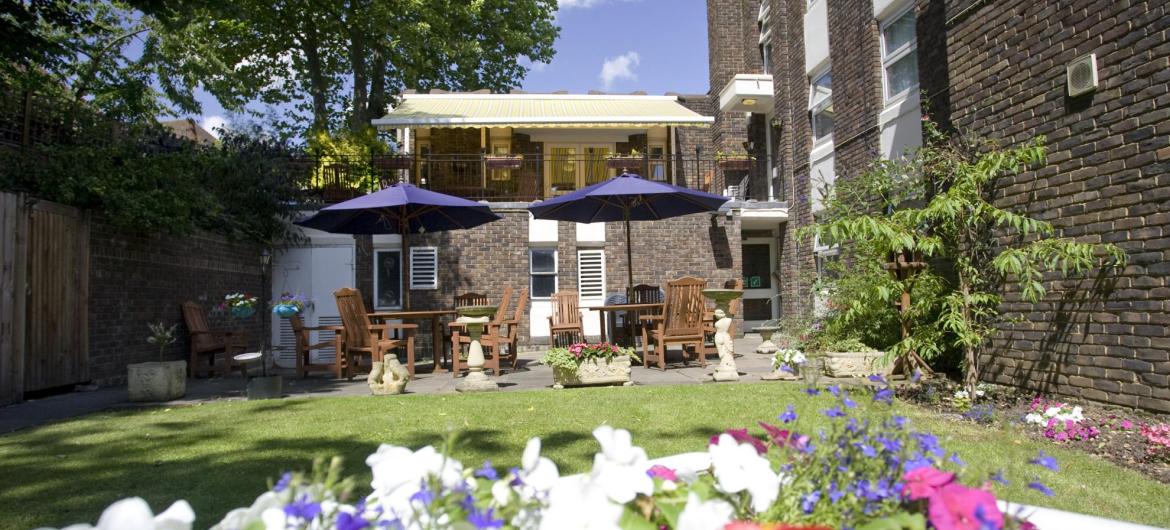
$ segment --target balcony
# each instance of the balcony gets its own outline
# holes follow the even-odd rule
[[[670,157],[581,155],[569,156],[535,153],[519,155],[452,154],[294,157],[282,160],[282,169],[305,193],[304,200],[307,205],[336,203],[380,189],[395,182],[406,181],[424,188],[473,200],[496,202],[526,202],[558,196],[604,180],[625,170],[647,178],[744,200],[767,200],[765,161],[750,157],[719,160],[713,157],[675,155]],[[777,200],[784,200],[784,190],[777,186]]]

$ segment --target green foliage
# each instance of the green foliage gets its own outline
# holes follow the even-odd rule
[[[874,333],[867,325],[884,304],[890,314],[897,310],[891,305],[905,289],[912,293],[912,305],[904,317],[911,334],[890,347],[894,355],[915,352],[928,359],[942,355],[949,347],[963,352],[965,381],[972,391],[979,374],[978,352],[999,324],[1006,322],[1001,306],[1005,291],[1016,290],[1024,301],[1036,303],[1046,295],[1045,273],[1058,273],[1062,277],[1083,276],[1091,271],[1125,264],[1125,253],[1114,245],[1086,243],[1056,236],[1053,225],[1018,212],[1001,209],[994,204],[1002,179],[1027,171],[1045,160],[1044,138],[1010,148],[1002,148],[990,142],[963,138],[949,139],[928,122],[924,124],[929,142],[911,157],[896,161],[882,160],[869,171],[852,179],[842,179],[826,199],[826,213],[822,221],[801,231],[802,238],[814,235],[825,245],[844,245],[856,256],[841,275],[845,279],[851,274],[874,280],[857,285],[838,315],[831,324],[860,330],[855,334]],[[877,280],[873,266],[900,254],[929,262],[929,266],[903,280]]]
[[[168,327],[164,322],[148,323],[148,328],[150,332],[146,342],[159,348],[160,352],[159,360],[163,361],[166,350],[169,346],[176,342],[176,333],[177,325],[173,324]]]
[[[872,521],[858,528],[858,530],[925,530],[926,526],[926,521],[923,515],[919,513],[912,514],[904,512],[900,512],[882,519]]]

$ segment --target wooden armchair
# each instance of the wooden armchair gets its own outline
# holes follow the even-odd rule
[[[549,317],[550,343],[552,347],[558,346],[558,338],[562,335],[571,336],[575,334],[582,342],[586,341],[578,300],[578,293],[574,291],[558,291],[551,296],[552,313]],[[564,345],[572,345],[571,340]]]
[[[714,307],[704,309],[704,342],[702,352],[704,358],[711,355],[719,355],[714,343],[714,336],[715,332],[714,323]],[[732,318],[732,323],[728,330],[729,335],[734,339],[736,337],[735,318],[739,313],[742,302],[742,298],[738,298],[731,301],[728,306],[728,316]],[[743,290],[743,279],[735,279],[724,282],[724,288]]]
[[[628,299],[629,303],[634,304],[656,303],[659,304],[664,302],[664,294],[658,286],[654,285],[639,284],[633,287],[630,291]],[[640,336],[645,323],[642,321],[641,317],[656,314],[655,310],[638,310],[636,311],[630,311],[625,323],[632,343],[634,338]]]
[[[490,322],[486,325],[480,340],[481,345],[486,351],[484,370],[493,369],[493,374],[500,375],[500,341],[501,327],[505,325],[507,317],[513,290],[512,286],[506,286],[495,314]],[[462,361],[462,346],[471,344],[471,337],[466,331],[466,324],[456,321],[449,324],[451,330],[452,358],[452,375],[457,377],[461,369]],[[484,305],[488,304],[486,297],[473,293],[467,293],[465,300],[469,300],[474,303],[465,303],[461,306],[457,296],[457,307],[471,305]]]
[[[501,347],[496,350],[500,352],[500,361],[509,361],[512,369],[516,371],[518,359],[517,351],[519,330],[529,301],[529,292],[528,288],[522,288],[518,297],[516,306],[512,317],[503,322],[507,327],[506,333],[500,334],[499,337]],[[507,347],[507,352],[504,353],[503,347]]]
[[[310,371],[326,371],[335,370],[336,362],[328,364],[316,364],[312,362],[311,351],[335,347],[335,341],[329,340],[311,344],[311,331],[333,331],[334,335],[343,330],[343,326],[319,326],[311,327],[305,326],[299,315],[294,315],[288,318],[295,338],[296,358],[296,374],[303,379]]]
[[[340,378],[343,370],[351,381],[354,375],[357,356],[370,356],[372,362],[383,361],[385,354],[401,347],[406,348],[408,373],[413,377],[415,373],[414,336],[418,324],[373,324],[370,320],[359,291],[351,288],[342,288],[334,293],[343,325],[335,334],[334,341],[336,356],[334,368],[336,376]],[[391,338],[391,330],[396,330],[401,334],[400,338]]]
[[[641,317],[644,324],[642,331],[644,367],[648,367],[652,359],[662,371],[666,369],[665,355],[667,344],[678,344],[682,346],[684,365],[692,351],[699,358],[701,366],[706,367],[706,362],[702,352],[704,335],[703,328],[704,303],[701,291],[706,285],[706,281],[698,278],[688,277],[668,282],[662,314]],[[654,344],[654,350],[650,350],[651,340]],[[693,348],[690,352],[688,346]]]
[[[211,330],[208,326],[204,310],[198,303],[189,301],[181,304],[182,314],[187,327],[190,344],[190,359],[187,366],[189,376],[196,376],[217,371],[223,376],[229,375],[233,365],[233,355],[243,353],[246,347],[243,330]],[[216,354],[222,354],[221,361],[217,364],[215,358]],[[206,362],[200,365],[200,356],[206,356]]]

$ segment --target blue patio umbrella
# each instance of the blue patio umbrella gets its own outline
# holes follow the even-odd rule
[[[527,209],[538,219],[572,221],[584,223],[619,221],[624,221],[627,244],[628,287],[633,288],[632,255],[630,236],[630,221],[657,220],[697,213],[717,211],[730,198],[660,182],[647,180],[636,174],[624,173],[600,183],[594,184],[568,194],[532,205]]]
[[[307,219],[296,222],[297,225],[333,233],[354,234],[398,234],[402,235],[404,270],[409,270],[408,237],[411,232],[421,233],[473,228],[502,218],[491,211],[488,205],[461,198],[419,188],[408,183],[398,183],[379,191],[326,207]],[[404,304],[409,310],[409,289],[404,289]]]

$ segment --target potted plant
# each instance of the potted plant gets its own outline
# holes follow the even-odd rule
[[[640,167],[644,164],[645,159],[642,153],[639,153],[637,149],[632,149],[626,154],[615,154],[607,156],[607,167],[611,169],[626,169]]]
[[[773,373],[766,375],[765,379],[773,379],[796,380],[801,378],[801,375],[808,362],[807,356],[801,350],[790,348],[784,348],[778,350],[774,356],[772,363]]]
[[[484,162],[488,170],[507,170],[518,169],[522,166],[523,159],[523,155],[503,154],[484,155]]]
[[[279,298],[271,302],[273,307],[272,312],[282,318],[288,318],[298,315],[303,312],[305,308],[312,305],[312,302],[304,296],[299,294],[293,295],[287,292],[283,292]]]
[[[148,324],[149,334],[146,342],[159,348],[159,360],[155,362],[147,362],[127,365],[129,401],[140,402],[148,402],[167,401],[179,398],[185,395],[185,388],[187,364],[184,360],[164,361],[167,348],[176,342],[176,325],[167,326],[162,322]]]
[[[740,151],[736,152],[728,152],[718,151],[716,155],[717,163],[721,169],[726,170],[746,171],[751,169],[752,160],[749,155],[745,152]]]
[[[623,348],[607,343],[577,343],[565,348],[552,348],[540,361],[553,369],[554,388],[559,389],[566,387],[605,384],[620,384],[629,386],[633,384],[630,378],[631,362],[640,360],[632,348]]]
[[[244,293],[232,293],[225,296],[221,309],[227,312],[231,317],[239,319],[245,319],[251,317],[255,312],[258,298]]]

